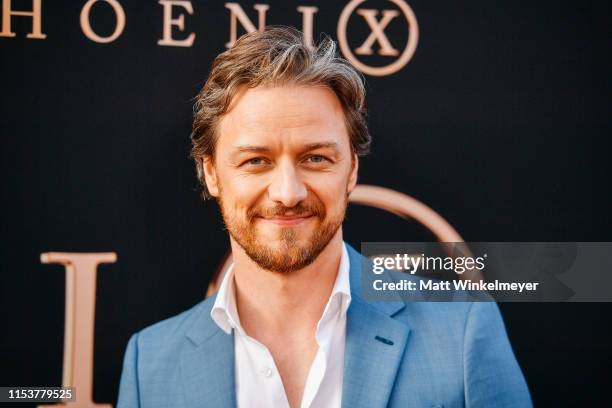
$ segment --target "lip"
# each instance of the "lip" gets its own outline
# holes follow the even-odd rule
[[[313,218],[313,215],[306,215],[304,216],[286,216],[268,217],[260,218],[265,221],[273,223],[280,226],[293,226],[298,225],[309,220],[309,219]]]

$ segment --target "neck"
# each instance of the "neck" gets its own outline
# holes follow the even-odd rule
[[[261,268],[249,258],[242,248],[232,238],[231,242],[234,264],[234,274],[236,293],[236,302],[241,323],[246,333],[255,338],[307,331],[314,331],[332,291],[336,279],[342,252],[342,232],[340,227],[326,247],[313,262],[305,268],[289,273],[272,272]]]

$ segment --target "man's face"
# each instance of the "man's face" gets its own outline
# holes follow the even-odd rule
[[[229,112],[220,121],[214,162],[204,158],[204,171],[209,192],[218,199],[225,224],[231,236],[260,267],[275,272],[291,272],[310,265],[338,231],[344,218],[349,194],[356,185],[358,163],[357,156],[352,153],[341,104],[333,91],[322,87],[258,87],[244,90],[233,99]]]

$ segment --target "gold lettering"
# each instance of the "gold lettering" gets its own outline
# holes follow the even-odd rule
[[[26,38],[33,39],[46,39],[46,34],[42,33],[41,26],[41,0],[32,0],[32,11],[13,10],[11,6],[11,0],[3,0],[2,5],[2,29],[0,32],[0,37],[16,37],[15,33],[11,31],[11,16],[28,16],[32,18],[32,31],[26,35]]]
[[[340,49],[345,58],[356,68],[369,75],[378,76],[384,76],[392,74],[403,68],[410,60],[414,54],[418,43],[419,34],[418,23],[410,6],[403,0],[388,0],[398,7],[404,17],[408,30],[408,39],[400,56],[386,66],[370,66],[359,60],[354,53],[347,39],[347,26],[352,13],[356,11],[365,19],[371,29],[371,33],[361,46],[355,50],[356,54],[371,55],[374,41],[378,41],[380,45],[379,55],[398,56],[398,51],[392,47],[384,32],[385,27],[399,14],[394,10],[384,10],[382,18],[380,22],[376,20],[377,10],[357,9],[365,0],[350,0],[340,14],[337,27],[337,36]]]
[[[66,273],[64,354],[62,387],[75,387],[78,393],[76,402],[65,402],[64,406],[83,407],[113,408],[111,404],[94,404],[93,399],[93,374],[95,303],[97,265],[104,263],[115,263],[117,258],[116,253],[112,252],[104,253],[72,253],[51,252],[41,254],[41,263],[46,264],[58,263],[64,265]],[[50,408],[58,405],[38,406],[40,407]]]
[[[182,40],[177,40],[172,38],[172,27],[174,26],[178,27],[180,31],[184,31],[184,14],[179,15],[178,18],[172,18],[172,7],[177,6],[181,7],[187,11],[191,16],[193,12],[191,1],[166,0],[160,0],[159,2],[163,7],[163,38],[157,41],[157,45],[191,47],[194,41],[195,33],[190,33],[188,37]]]
[[[237,22],[238,20],[248,33],[253,32],[257,30],[261,31],[265,28],[266,12],[269,8],[269,5],[263,4],[256,4],[252,7],[258,11],[258,28],[256,29],[254,25],[248,17],[242,8],[238,3],[225,3],[225,7],[230,10],[230,41],[225,44],[226,48],[231,48],[237,40]]]
[[[318,7],[306,6],[298,6],[297,9],[302,15],[302,28],[304,43],[309,49],[313,49],[314,44],[313,39],[313,15],[318,11]]]
[[[392,46],[384,32],[384,30],[391,20],[399,15],[399,12],[395,10],[383,10],[383,18],[378,22],[376,18],[379,10],[367,9],[358,9],[357,14],[361,15],[366,21],[371,30],[370,34],[361,46],[355,49],[356,54],[361,55],[372,55],[372,46],[376,40],[380,45],[380,49],[379,54],[386,56],[395,56],[399,55],[399,51]]]
[[[116,17],[116,24],[114,32],[109,37],[103,37],[94,32],[90,24],[90,13],[93,5],[100,0],[88,0],[83,7],[80,14],[80,23],[83,33],[91,40],[98,43],[110,43],[117,39],[122,33],[125,27],[126,21],[125,11],[117,0],[101,0],[103,1],[111,5]]]

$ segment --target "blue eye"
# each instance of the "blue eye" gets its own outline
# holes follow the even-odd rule
[[[253,158],[248,160],[246,163],[250,165],[258,165],[262,163],[263,162],[262,158],[256,157],[258,158]]]
[[[320,163],[324,161],[326,159],[323,156],[319,155],[314,155],[309,157],[309,160],[314,163]]]

